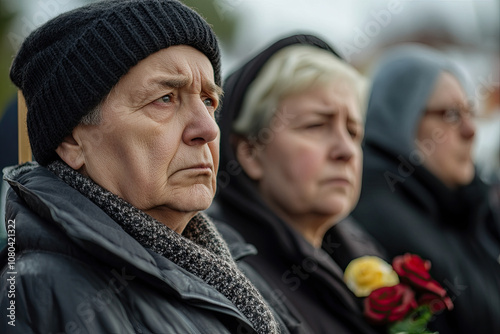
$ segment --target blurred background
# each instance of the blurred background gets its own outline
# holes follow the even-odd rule
[[[212,25],[220,40],[223,52],[223,75],[227,75],[240,64],[277,39],[292,33],[312,33],[329,42],[345,60],[349,62],[365,75],[370,76],[377,61],[386,48],[399,43],[414,42],[428,44],[446,53],[463,67],[470,77],[473,84],[470,94],[476,104],[479,115],[477,122],[478,127],[475,151],[475,158],[482,177],[489,183],[500,179],[500,0],[330,0],[184,0],[183,2],[195,9]],[[5,111],[15,108],[14,102],[16,91],[8,76],[10,64],[23,39],[34,29],[55,15],[93,1],[89,0],[0,0],[0,160],[0,166],[17,163],[17,137],[16,114]]]

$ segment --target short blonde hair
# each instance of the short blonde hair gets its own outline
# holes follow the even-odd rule
[[[246,137],[257,134],[260,130],[269,125],[280,103],[284,98],[310,88],[317,84],[341,81],[354,89],[359,102],[360,109],[364,116],[365,107],[367,80],[350,65],[335,56],[332,52],[311,45],[294,45],[282,49],[272,56],[260,71],[255,80],[249,85],[238,117],[233,123],[233,132]]]

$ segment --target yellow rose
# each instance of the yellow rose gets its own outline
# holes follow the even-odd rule
[[[388,263],[376,256],[365,256],[352,260],[347,267],[344,273],[344,281],[351,291],[358,297],[366,297],[374,290],[383,287],[393,286],[399,283],[399,279],[397,274]]]

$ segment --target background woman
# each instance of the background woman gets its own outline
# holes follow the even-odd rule
[[[353,215],[384,247],[391,257],[409,251],[432,261],[431,273],[447,290],[455,305],[454,310],[438,317],[437,328],[440,333],[500,333],[500,319],[500,224],[488,204],[486,187],[476,176],[471,154],[475,130],[472,115],[473,106],[468,99],[463,78],[457,67],[433,50],[414,45],[401,48],[386,57],[375,74],[367,113],[364,157],[363,187],[359,203]]]
[[[300,35],[282,39],[269,47],[240,68],[224,82],[225,95],[219,123],[221,130],[221,162],[217,201],[211,208],[211,214],[236,228],[246,240],[256,246],[258,254],[244,260],[269,282],[276,298],[298,311],[304,326],[313,333],[369,333],[373,331],[364,321],[356,299],[343,282],[343,272],[331,256],[340,245],[327,241],[321,249],[323,238],[327,230],[349,214],[358,199],[361,182],[363,123],[363,103],[364,79],[350,66],[341,60],[328,45],[316,37]],[[363,244],[365,254],[376,251],[369,242],[369,237],[362,235],[367,242]]]

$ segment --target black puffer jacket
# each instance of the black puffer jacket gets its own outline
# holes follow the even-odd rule
[[[45,168],[35,167],[14,177],[5,175],[14,191],[9,192],[7,208],[7,223],[16,227],[9,230],[15,239],[15,259],[10,267],[7,247],[1,251],[0,328],[1,333],[171,333],[254,333],[250,323],[232,303],[220,293],[200,279],[163,257],[143,247],[130,236],[114,221],[100,209],[77,191],[63,182]],[[252,247],[244,244],[232,244],[233,253],[241,257],[252,253]],[[15,308],[12,312],[7,309],[13,301]],[[15,328],[8,323],[14,319]]]
[[[219,124],[221,131],[221,161],[219,171],[218,193],[215,201],[208,212],[217,219],[225,222],[235,229],[250,243],[256,246],[259,254],[245,258],[244,262],[257,271],[271,286],[275,296],[297,313],[297,317],[302,320],[302,331],[309,333],[373,333],[373,329],[363,320],[361,308],[356,297],[349,291],[343,280],[342,266],[355,256],[364,255],[380,255],[370,242],[370,238],[364,231],[351,226],[347,220],[344,228],[332,229],[326,237],[323,249],[316,249],[302,236],[276,215],[263,201],[254,184],[242,170],[237,161],[230,139],[232,131],[232,124],[239,114],[244,94],[261,69],[271,56],[283,48],[295,44],[312,45],[335,53],[325,42],[318,38],[308,35],[295,35],[278,41],[256,56],[237,71],[228,77],[224,85],[225,94]],[[333,260],[338,253],[342,259],[342,265]],[[350,236],[358,236],[351,244]]]

